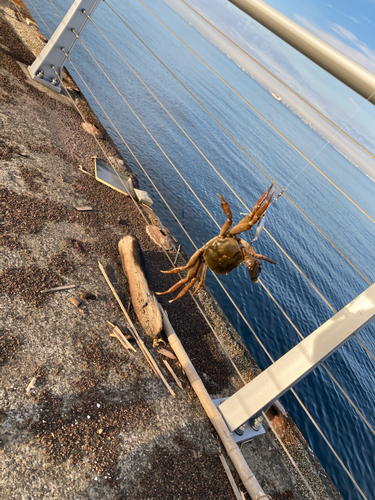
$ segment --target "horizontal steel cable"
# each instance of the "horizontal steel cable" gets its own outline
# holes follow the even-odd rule
[[[311,420],[326,442],[329,447],[341,464],[342,466],[353,482],[353,483],[364,498],[366,498],[361,490],[350,473],[345,466],[333,448],[318,426],[314,420],[308,412],[301,401],[295,393],[293,389],[292,390],[292,391],[295,396],[300,403],[302,407],[308,415]],[[233,300],[220,282],[219,280],[218,280],[220,284],[223,288],[235,306],[238,311],[241,315],[249,327],[256,337],[258,339],[258,338],[255,334],[255,333],[242,314],[234,303]],[[90,89],[88,87],[86,83],[73,64],[74,69],[76,70],[83,82],[91,93],[92,93]],[[272,362],[274,362],[272,358],[261,342],[258,340]],[[220,227],[211,214],[208,212],[211,217],[214,221],[218,227]],[[201,205],[207,210],[201,201]],[[36,10],[31,1],[29,0],[31,4],[34,8]],[[176,219],[176,215],[172,212],[172,213]],[[148,129],[143,125],[146,129],[148,132]],[[190,242],[191,241],[192,241],[190,237],[189,235]],[[67,57],[70,61],[71,62],[70,58],[68,57]],[[80,38],[76,35],[78,39]],[[157,143],[155,139],[153,140]],[[109,77],[106,74],[107,78]],[[181,227],[183,227],[181,224],[180,222]],[[218,278],[215,275],[216,279]],[[105,73],[103,69],[102,71]],[[96,98],[95,98],[97,102],[98,102]],[[163,150],[162,150],[164,154],[165,154]],[[198,198],[196,194],[195,196]],[[86,50],[88,50],[87,47]],[[93,94],[93,97],[95,97]],[[37,12],[39,15],[38,11]],[[103,108],[102,109],[104,112]],[[187,235],[186,231],[185,232]],[[197,248],[195,245],[194,246]]]
[[[274,181],[271,177],[256,161],[247,151],[212,114],[186,86],[163,62],[155,53],[135,32],[126,22],[122,17],[109,6],[115,14],[137,38],[176,80],[193,98],[204,110],[220,127],[230,138],[263,173],[269,180]],[[194,142],[186,132],[175,119],[131,66],[124,57],[116,48],[91,17],[87,16],[93,24],[135,75],[162,107],[165,111],[190,141],[232,192],[250,213],[250,210],[245,203],[231,187],[225,179]],[[370,286],[372,283],[336,245],[285,192],[284,195],[293,205],[313,226],[347,262]],[[282,192],[282,188],[275,182],[275,186]],[[265,232],[272,238],[266,229]]]
[[[375,435],[375,431],[371,425],[340,384],[327,367],[324,362],[320,362],[321,365],[335,384],[336,385],[355,411],[372,433]],[[272,294],[261,280],[260,281],[262,286],[271,299],[276,305],[293,328],[301,339],[302,340],[306,338],[300,331]]]
[[[288,139],[273,125],[254,107],[222,77],[210,66],[174,32],[149,8],[141,0],[137,0],[172,34],[191,52],[211,71],[229,88],[247,105],[262,119],[278,134],[296,151],[327,180],[342,194],[358,209],[368,218],[375,224],[375,219],[372,217],[346,193],[301,151]],[[103,0],[108,6],[113,10],[106,0]]]
[[[137,119],[152,139],[175,170],[210,217],[219,229],[220,226],[199,198],[181,173],[174,164],[161,146],[152,135],[148,129],[117,87],[87,47],[81,39],[76,35],[83,46],[114,88],[118,94],[124,101]],[[167,113],[196,147],[201,154],[215,171],[248,211],[251,212],[251,210],[221,175],[182,128],[178,124],[158,99],[122,56],[121,56],[124,61],[132,71],[136,75]],[[296,268],[319,296],[334,313],[337,312],[329,302],[307,276],[292,258],[286,252],[268,230],[265,230],[271,239],[288,259]],[[375,361],[375,356],[370,351],[359,339],[355,333],[355,337],[371,358]],[[90,15],[86,17],[90,19]],[[114,50],[118,53],[117,49]]]
[[[214,275],[218,282],[230,299],[243,319],[257,339],[260,344],[272,362],[274,362],[273,358],[258,337],[231,297],[216,275]],[[333,453],[343,467],[345,471],[353,482],[356,487],[361,494],[361,490],[352,476],[341,460],[337,453],[327,439],[320,429],[317,427],[319,431],[323,437]],[[220,228],[220,226],[217,222],[212,215],[201,201],[189,184],[185,181],[185,182],[191,191],[202,206],[209,215],[216,225]],[[167,156],[162,148],[143,123],[139,117],[138,118],[145,129],[151,137],[161,150],[165,156]],[[317,426],[316,422],[314,421],[305,408],[303,408],[308,415],[314,425]],[[104,71],[94,58],[94,60],[105,74],[107,74]],[[366,420],[362,414],[358,411],[365,422]],[[297,397],[296,392],[292,389],[293,394]],[[113,82],[111,82],[113,86],[117,89],[117,88]],[[172,165],[174,165],[172,161],[167,157]],[[85,47],[87,51],[91,54],[87,48]],[[193,243],[195,248],[198,247]],[[85,46],[82,41],[80,42]],[[109,80],[111,79],[106,75]],[[193,240],[189,237],[190,241]],[[350,400],[349,396],[346,397]],[[135,113],[133,109],[133,113]]]
[[[344,469],[348,476],[352,481],[355,486],[362,495],[365,500],[367,500],[356,482],[332,446],[306,408],[302,403],[293,389],[290,389],[300,403],[302,408],[305,412],[324,439],[335,456]],[[219,280],[215,274],[213,274],[217,281],[228,297],[256,339],[273,364],[274,360],[256,333],[240,310],[229,293]],[[77,70],[72,62],[73,67],[97,103],[120,137],[124,142],[125,146],[127,144],[122,135],[107,114],[83,78]],[[170,209],[171,213],[191,242],[196,249],[198,248],[182,224],[166,202],[162,196],[162,198],[168,208]],[[234,362],[228,354],[228,356],[232,363]],[[152,183],[155,188],[155,184],[152,181]],[[218,338],[216,333],[214,337]],[[242,380],[244,381],[243,377],[240,375]],[[149,176],[147,175],[148,179],[151,180]],[[236,370],[239,374],[238,368]],[[142,168],[144,172],[146,171]]]
[[[68,58],[80,78],[106,117],[125,145],[131,153],[136,161],[151,184],[162,200],[193,246],[197,249],[197,247],[187,231],[180,221],[147,172],[134,154],[126,141],[100,103],[80,73],[70,59]],[[212,332],[218,342],[244,385],[246,384],[246,382],[237,366],[223,343],[217,334],[214,328],[201,307],[196,297],[195,298],[190,290],[191,296]],[[285,453],[300,476],[305,485],[308,489],[315,500],[318,500],[302,472],[288,450],[280,437],[270,423],[270,421],[266,414],[263,412],[264,417],[268,423],[274,435],[279,442]],[[174,268],[175,266],[167,252],[163,249]],[[259,338],[256,336],[255,332],[253,332],[264,349],[266,350]]]
[[[173,216],[193,246],[197,247],[194,242],[169,205],[161,193],[128,144],[118,130],[97,99],[64,49],[62,49],[71,64],[109,121],[118,134],[138,165],[142,170],[145,175]],[[245,383],[244,379],[223,343],[216,333],[214,328],[201,307],[196,297],[193,296],[192,292],[189,292],[198,309],[202,315],[213,334],[241,379]],[[125,191],[127,192],[146,224],[148,224],[148,220],[138,204],[130,194],[126,185],[113,164],[111,159],[103,148],[97,137],[95,136],[94,132],[90,131],[91,134],[99,147],[105,155],[110,166],[117,176]],[[302,479],[315,498],[316,498],[305,478],[293,460],[285,446],[276,432],[274,432],[285,452],[289,457],[301,476]],[[62,86],[85,123],[88,124],[86,119],[75,103],[70,94],[61,81]],[[29,0],[34,9],[48,30],[52,33],[37,9]],[[161,248],[174,268],[175,264],[166,250],[162,246]],[[49,1],[55,8],[61,17],[64,17],[51,0]],[[53,69],[58,79],[60,78],[54,67]]]
[[[375,155],[373,154],[362,145],[358,142],[350,135],[337,125],[325,115],[316,108],[304,98],[268,69],[246,51],[235,42],[195,9],[184,0],[179,0],[184,4],[198,16],[210,26],[238,49],[245,55],[254,62],[277,81],[281,84],[302,101],[323,118],[335,128],[375,160]]]

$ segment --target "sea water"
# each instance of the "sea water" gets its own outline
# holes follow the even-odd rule
[[[271,95],[160,0],[145,0],[147,5],[192,49],[241,95],[236,94],[179,41],[137,0],[113,0],[112,4],[130,26],[250,155],[251,160],[104,3],[100,3],[93,18],[137,74],[138,78],[90,22],[85,30],[83,40],[128,103],[124,102],[108,79],[79,43],[74,48],[72,59],[94,94],[195,243],[199,247],[219,232],[205,207],[221,226],[226,220],[216,193],[221,194],[229,203],[236,222],[248,211],[203,157],[201,151],[249,208],[270,185],[270,179],[256,166],[255,162],[281,187],[287,186],[294,179],[287,191],[289,196],[370,281],[374,281],[375,225],[254,112],[243,100],[240,95],[259,111],[310,159],[322,149],[326,142]],[[289,391],[281,400],[320,461],[346,500],[362,498],[320,433],[320,429],[369,500],[374,498],[375,438],[321,366],[294,387],[306,410]],[[335,309],[339,310],[369,286],[366,282],[296,208],[284,196],[267,211],[266,229]],[[262,281],[303,335],[307,335],[332,316],[332,311],[264,230],[255,245],[255,250],[276,261],[277,265],[263,264]],[[259,283],[253,284],[243,266],[220,279],[273,359],[277,359],[299,342],[300,337]],[[326,365],[374,429],[375,363],[353,338],[326,361]],[[317,166],[371,216],[375,217],[375,184],[328,144],[314,160]],[[194,247],[69,63],[68,68],[139,179],[142,187],[153,197],[155,210],[190,255]],[[212,275],[208,273],[206,283],[263,370],[271,361]],[[59,25],[60,17],[47,0],[35,0],[35,4],[52,31]],[[375,353],[374,326],[369,326],[358,335],[370,350]],[[186,136],[146,88],[145,83],[186,132]],[[66,0],[59,0],[55,3],[63,14],[71,4]],[[254,232],[242,235],[250,242]]]

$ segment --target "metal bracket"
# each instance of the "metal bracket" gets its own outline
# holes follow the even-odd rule
[[[375,318],[375,284],[373,284],[326,322],[241,389],[223,402],[218,407],[231,432],[238,428],[247,420],[272,404],[353,336]]]
[[[242,435],[238,435],[235,431],[231,432],[232,437],[237,444],[242,444],[246,442],[251,441],[253,438],[258,437],[266,433],[264,428],[261,424],[258,430],[253,430],[248,421]],[[218,399],[213,399],[212,401],[216,407],[220,407],[218,406],[229,398],[220,398]]]
[[[61,92],[62,70],[65,63],[78,39],[85,27],[90,17],[98,5],[100,0],[75,0],[71,7],[50,39],[32,65],[27,67],[32,79],[58,92]]]

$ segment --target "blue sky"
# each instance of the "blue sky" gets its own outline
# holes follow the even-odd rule
[[[375,154],[375,106],[367,102],[360,96],[293,49],[226,0],[185,0],[188,3],[251,55],[338,125],[342,126],[346,123],[344,130],[351,135],[361,144]],[[353,59],[375,74],[375,0],[337,1],[312,0],[311,2],[303,2],[295,0],[268,0],[267,3]],[[273,90],[285,98],[284,102],[316,127],[317,131],[327,139],[332,136],[333,130],[294,97],[285,93],[285,88],[276,86],[265,74],[247,60],[226,41],[201,21],[191,16],[191,11],[179,0],[163,0],[168,4],[220,49],[236,60],[254,77],[263,85]],[[352,162],[375,180],[375,160],[343,141],[336,147],[342,148],[345,155],[353,154]]]

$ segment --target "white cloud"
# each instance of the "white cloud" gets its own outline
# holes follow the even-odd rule
[[[361,24],[361,22],[354,17],[350,16],[348,16],[349,18],[350,19],[356,23],[359,24]]]
[[[306,27],[310,31],[316,35],[366,68],[375,73],[375,50],[368,47],[365,43],[360,41],[353,33],[340,25],[334,23],[330,24],[331,29],[343,39],[349,41],[354,47],[342,41],[334,35],[315,26],[314,24],[304,17],[303,17],[296,14],[294,15],[298,22]]]
[[[341,38],[346,39],[350,41],[355,44],[359,42],[358,38],[351,32],[342,26],[336,23],[330,23],[331,29],[338,34]]]

